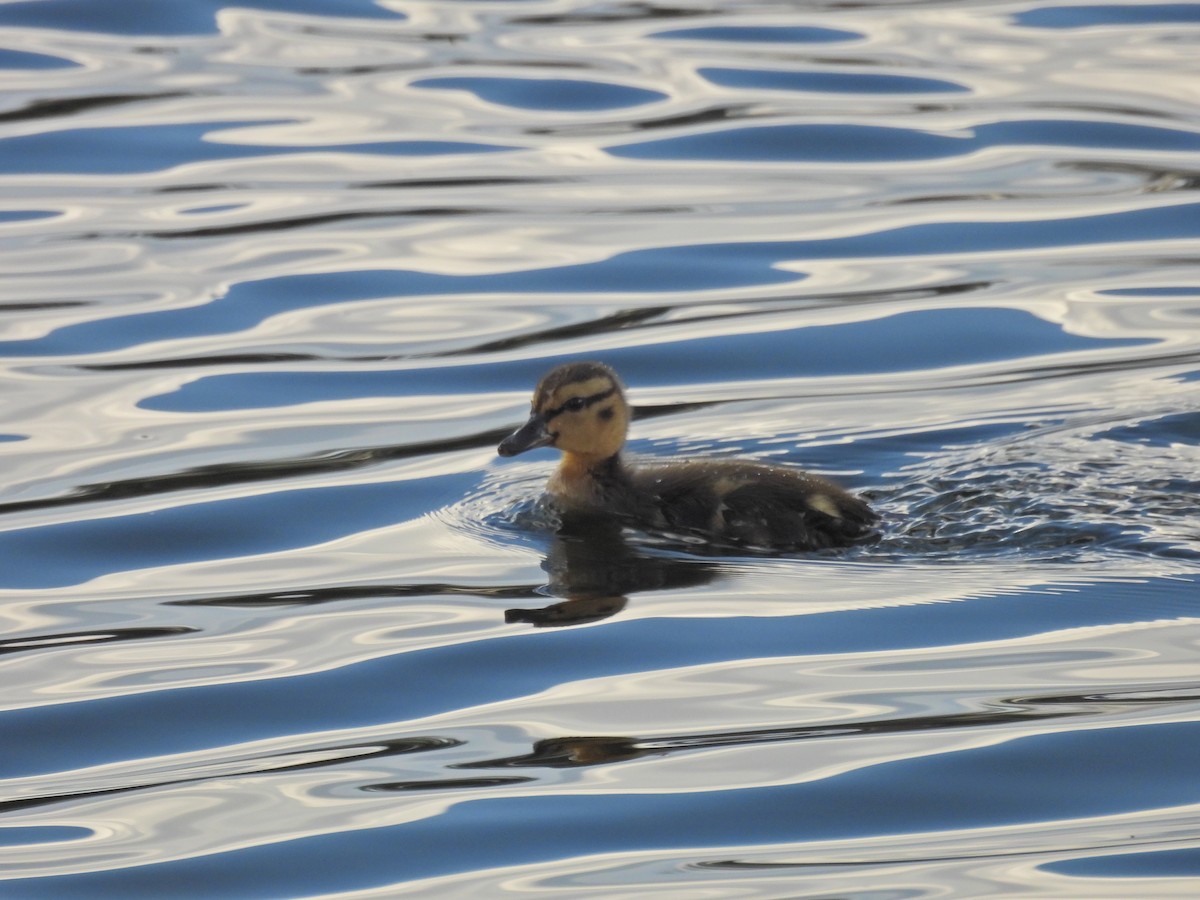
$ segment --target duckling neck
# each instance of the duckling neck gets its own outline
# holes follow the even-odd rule
[[[627,484],[629,479],[619,453],[605,457],[566,451],[550,482],[550,492],[560,500],[574,506],[589,506],[604,505],[607,496],[611,491]]]

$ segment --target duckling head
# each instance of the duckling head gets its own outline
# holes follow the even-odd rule
[[[625,441],[630,415],[623,388],[615,372],[608,366],[595,362],[561,364],[542,378],[534,393],[530,418],[522,427],[501,442],[498,448],[499,455],[509,457],[541,446],[554,446],[565,454],[587,461],[608,459],[618,453]]]

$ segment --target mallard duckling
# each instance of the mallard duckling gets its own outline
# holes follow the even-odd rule
[[[632,413],[621,383],[613,369],[596,361],[563,364],[544,376],[535,390],[529,421],[499,444],[498,453],[506,458],[541,446],[554,446],[562,452],[562,460],[548,482],[548,493],[564,512],[610,514],[631,519],[642,526],[703,537],[708,542],[765,549],[809,550],[846,545],[872,535],[877,516],[866,503],[824,478],[790,467],[745,460],[678,460],[646,465],[628,465],[621,455]]]

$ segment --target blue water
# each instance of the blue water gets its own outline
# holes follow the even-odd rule
[[[1196,201],[1200,4],[658,5],[277,0],[96,3],[45,0],[0,4],[0,454],[0,898],[455,897],[1192,897],[1200,874],[1200,806],[1194,760],[1200,722],[1200,205]],[[719,555],[656,535],[561,535],[536,501],[556,453],[497,459],[495,444],[524,418],[536,379],[560,361],[601,358],[621,372],[636,407],[630,449],[651,456],[753,457],[817,470],[866,495],[884,518],[879,541],[835,553]]]

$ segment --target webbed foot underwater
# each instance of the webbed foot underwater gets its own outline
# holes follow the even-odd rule
[[[632,413],[623,386],[613,369],[596,361],[562,364],[543,377],[535,390],[529,420],[499,445],[498,453],[506,458],[538,447],[551,446],[563,452],[561,462],[549,481],[546,490],[563,511],[605,513],[625,518],[645,527],[699,536],[714,543],[774,550],[801,551],[844,546],[872,537],[878,517],[866,502],[828,480],[796,468],[747,460],[684,459],[631,464],[622,454]]]

